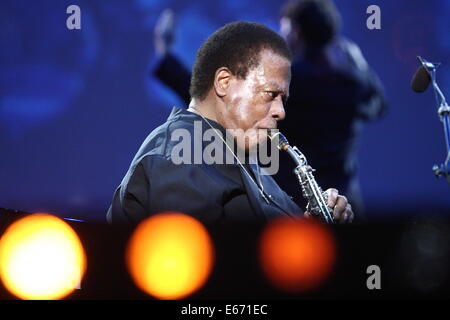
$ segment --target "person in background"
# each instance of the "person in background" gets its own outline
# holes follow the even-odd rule
[[[341,17],[333,2],[328,0],[293,0],[286,3],[281,10],[280,33],[288,43],[293,55],[290,95],[286,108],[287,116],[284,122],[280,122],[279,128],[306,156],[311,166],[316,169],[315,176],[318,184],[325,188],[333,185],[350,200],[360,222],[364,220],[363,207],[358,176],[358,144],[363,122],[380,118],[387,110],[382,86],[377,76],[369,66],[358,47],[355,43],[339,34]],[[284,166],[275,179],[289,193],[297,195],[298,186],[292,183],[292,168]]]

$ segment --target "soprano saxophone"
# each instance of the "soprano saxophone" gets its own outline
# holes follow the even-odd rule
[[[307,211],[313,215],[317,216],[321,216],[326,223],[334,223],[332,215],[326,201],[327,197],[326,193],[322,191],[320,187],[317,183],[313,175],[313,171],[315,171],[312,167],[308,165],[307,160],[303,153],[295,146],[291,147],[285,136],[277,130],[270,130],[268,136],[272,140],[278,136],[278,149],[285,151],[290,155],[297,165],[294,171],[299,181],[304,198],[308,201]]]

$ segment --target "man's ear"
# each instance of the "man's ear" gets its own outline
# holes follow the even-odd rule
[[[214,89],[216,94],[220,97],[224,97],[227,93],[231,81],[234,76],[233,75],[229,69],[225,67],[221,67],[216,71],[214,81]]]

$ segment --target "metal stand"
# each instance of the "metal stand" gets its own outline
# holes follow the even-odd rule
[[[447,155],[445,160],[443,164],[438,165],[434,165],[432,169],[436,177],[444,176],[450,184],[450,108],[446,101],[446,100],[436,81],[436,70],[440,63],[434,63],[427,61],[419,56],[418,58],[422,65],[428,73],[430,75],[433,88],[438,109],[438,114],[440,119],[443,124],[446,143]]]

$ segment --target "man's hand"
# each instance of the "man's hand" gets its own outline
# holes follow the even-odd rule
[[[354,214],[351,206],[348,202],[347,198],[345,196],[339,195],[338,190],[334,189],[335,188],[331,188],[325,191],[328,195],[327,200],[327,204],[330,209],[332,209],[332,214],[335,221],[341,223],[351,223],[354,218]]]
[[[170,49],[174,40],[175,16],[171,9],[165,9],[161,14],[157,21],[154,31],[154,44],[157,55],[162,56],[166,54]]]
[[[327,203],[328,207],[332,210],[332,214],[334,219],[337,223],[351,223],[354,218],[354,214],[352,210],[351,206],[345,196],[339,195],[337,190],[333,188],[329,188],[331,189],[326,190],[327,196]],[[308,218],[312,215],[308,212],[305,212],[304,216]]]

